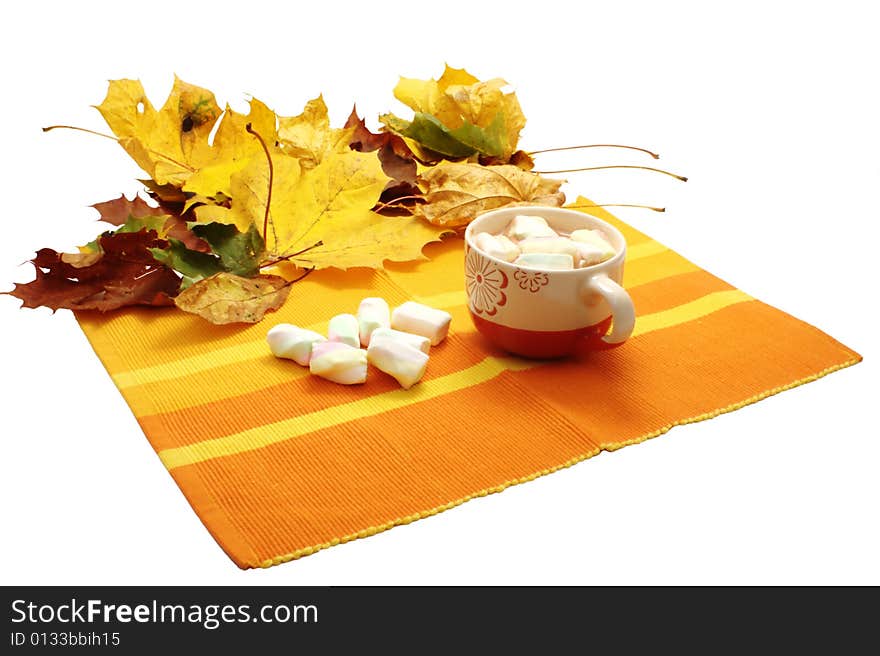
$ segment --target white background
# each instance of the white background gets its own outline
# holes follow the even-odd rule
[[[0,584],[880,584],[877,305],[879,143],[876,86],[880,50],[867,2],[717,3],[536,2],[172,3],[153,1],[136,3],[20,3],[6,10],[0,30],[3,94],[0,104],[0,286],[28,278],[30,266],[18,266],[42,246],[68,250],[96,236],[95,212],[87,205],[138,190],[140,173],[125,153],[111,141],[72,132],[41,133],[40,127],[58,122],[103,130],[97,111],[109,78],[140,78],[157,107],[165,100],[174,72],[243,110],[249,93],[286,115],[298,114],[306,100],[322,92],[338,125],[355,102],[371,120],[388,109],[407,115],[391,94],[398,76],[437,77],[446,61],[484,78],[501,76],[515,87],[528,120],[520,144],[527,149],[595,142],[640,144],[662,153],[660,162],[619,151],[583,151],[540,158],[540,169],[613,163],[658,164],[691,177],[687,184],[638,170],[571,174],[565,190],[601,201],[666,205],[667,214],[620,210],[617,214],[741,289],[815,325],[863,354],[866,362],[750,407],[584,463],[436,516],[266,571],[240,572],[214,543],[154,454],[130,412],[68,312],[19,310],[16,299],[0,296],[2,414]]]

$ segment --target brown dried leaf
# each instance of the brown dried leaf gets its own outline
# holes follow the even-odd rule
[[[385,174],[391,179],[386,185],[379,200],[383,205],[398,198],[421,193],[416,186],[417,178],[417,165],[413,154],[402,138],[390,132],[373,133],[366,127],[364,119],[358,117],[355,106],[345,124],[345,128],[353,128],[350,144],[351,149],[360,152],[370,152],[378,150],[378,156]]]
[[[419,177],[419,183],[427,202],[412,207],[412,213],[436,225],[453,228],[464,226],[483,212],[511,205],[536,205],[561,206],[565,201],[565,195],[558,190],[564,181],[544,178],[537,174],[525,171],[513,165],[483,166],[479,164],[446,162],[425,169]]]
[[[140,197],[136,195],[131,201],[122,193],[119,198],[90,205],[99,212],[101,221],[117,226],[124,224],[130,216],[141,218],[149,216],[160,216],[168,213],[160,207],[153,207],[149,205]]]
[[[178,293],[180,279],[171,269],[157,262],[147,248],[167,246],[167,242],[159,239],[155,231],[144,230],[139,232],[114,233],[103,236],[98,240],[102,253],[94,262],[86,266],[76,266],[84,261],[74,254],[62,254],[47,248],[41,249],[32,261],[36,270],[36,279],[29,283],[17,283],[9,294],[23,300],[23,307],[33,308],[43,306],[56,310],[60,308],[107,311],[130,305],[173,305],[172,297]]]
[[[246,278],[222,272],[204,279],[192,285],[178,295],[174,301],[178,308],[191,313],[196,314],[214,324],[243,323],[255,323],[260,321],[267,312],[276,310],[283,305],[290,291],[290,283],[282,277],[271,275],[263,275],[253,278]]]

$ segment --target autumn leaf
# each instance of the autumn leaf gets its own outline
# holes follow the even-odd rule
[[[289,257],[290,262],[305,268],[337,267],[343,269],[359,266],[381,268],[385,259],[397,261],[422,258],[421,251],[426,243],[437,240],[446,231],[409,217],[385,217],[371,211],[388,181],[375,152],[361,153],[347,149],[328,153],[313,169],[300,170],[297,158],[284,155],[273,158],[271,200],[269,196],[270,167],[268,162],[255,159],[233,179],[233,201],[224,222],[234,223],[240,230],[254,222],[261,223],[268,204],[266,251],[279,259],[305,249],[310,249],[301,255]]]
[[[180,241],[171,239],[165,248],[151,248],[150,252],[157,261],[180,273],[184,276],[184,286],[188,286],[192,283],[223,271],[221,263],[217,257],[209,253],[204,253],[189,249]]]
[[[347,148],[352,130],[331,128],[327,107],[321,95],[319,97],[309,101],[301,114],[294,117],[278,117],[278,136],[279,146],[284,153],[298,158],[304,168],[313,168],[322,161],[328,153]]]
[[[345,127],[353,129],[349,145],[351,149],[360,152],[377,151],[384,173],[390,178],[378,201],[384,205],[402,197],[410,197],[421,192],[416,188],[417,166],[413,153],[401,137],[390,132],[374,133],[367,128],[364,119],[358,117],[355,107],[346,121]]]
[[[182,213],[197,203],[220,205],[227,205],[232,196],[231,181],[232,176],[241,170],[255,157],[263,158],[264,154],[260,142],[247,130],[248,126],[262,136],[266,143],[274,144],[276,140],[276,114],[258,99],[251,99],[248,115],[237,113],[227,106],[219,125],[214,139],[212,159],[196,170],[188,177],[182,187],[187,196]]]
[[[155,230],[159,238],[171,238],[182,242],[187,248],[201,252],[208,252],[211,246],[196,236],[181,217],[168,214],[162,207],[154,208],[136,196],[131,202],[122,194],[119,199],[91,205],[100,211],[101,220],[119,226],[115,232],[137,232],[144,229]],[[80,248],[80,251],[86,253],[99,251],[97,240]],[[64,254],[65,261],[71,261],[68,254]]]
[[[111,81],[105,99],[97,108],[123,147],[135,161],[159,185],[170,183],[179,187],[196,169],[213,160],[212,148],[209,143],[209,136],[221,111],[211,91],[184,82],[175,76],[174,85],[163,107],[157,111],[150,102],[140,82],[126,79]]]
[[[513,165],[484,166],[472,163],[457,163],[447,162],[431,167],[426,167],[418,180],[427,202],[412,207],[413,214],[435,225],[450,228],[464,226],[481,213],[509,205],[537,205],[560,206],[566,201],[564,195],[559,189],[563,181],[544,178],[537,174],[525,171]]]
[[[155,231],[144,230],[139,232],[116,232],[99,237],[100,256],[88,266],[76,266],[63,260],[64,255],[48,248],[41,249],[32,261],[36,271],[36,279],[28,283],[18,283],[9,294],[23,300],[23,307],[33,308],[43,306],[54,309],[93,310],[107,311],[130,305],[173,305],[171,298],[177,294],[181,280],[172,270],[156,261],[149,252],[149,248],[166,246],[166,242],[159,240]]]
[[[149,206],[143,199],[136,195],[131,201],[122,193],[119,198],[90,205],[99,212],[100,220],[110,224],[118,226],[123,224],[131,217],[140,218],[150,216],[159,216],[168,214],[162,208]]]
[[[192,229],[195,234],[206,241],[210,246],[213,253],[217,255],[224,270],[234,274],[246,277],[251,277],[257,275],[265,252],[265,246],[263,238],[253,224],[243,233],[238,231],[235,226],[219,223],[193,225]]]
[[[290,291],[290,283],[280,276],[264,275],[252,278],[246,278],[222,272],[195,283],[179,294],[174,301],[178,308],[191,313],[196,314],[215,324],[242,323],[255,323],[261,320],[267,312],[276,310],[283,305]]]
[[[519,134],[526,122],[515,94],[502,92],[507,82],[498,78],[482,82],[463,69],[455,69],[448,66],[439,80],[420,80],[402,77],[394,91],[395,96],[415,111],[413,121],[406,121],[391,114],[381,115],[380,120],[389,131],[417,142],[431,151],[453,158],[464,158],[476,154],[488,155],[506,162],[516,150]]]

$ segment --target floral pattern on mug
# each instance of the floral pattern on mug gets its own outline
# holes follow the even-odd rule
[[[508,277],[489,260],[481,256],[473,249],[469,249],[466,260],[466,287],[468,296],[475,312],[489,316],[494,316],[499,308],[507,304],[507,294],[503,291],[508,285]]]
[[[514,277],[518,282],[521,289],[526,290],[532,293],[537,293],[541,288],[549,283],[549,278],[547,274],[543,272],[530,272],[519,269],[515,272]]]

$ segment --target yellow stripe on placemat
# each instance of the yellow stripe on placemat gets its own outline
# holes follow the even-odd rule
[[[513,358],[488,357],[479,363],[464,370],[425,382],[410,390],[399,389],[270,424],[256,427],[239,433],[186,446],[159,451],[159,456],[166,467],[170,469],[211,459],[253,450],[301,435],[360,418],[375,415],[443,395],[490,380],[505,371],[517,371],[540,365],[541,361],[530,361]]]
[[[544,365],[547,361],[533,361],[516,358],[487,357],[477,364],[460,371],[424,382],[410,390],[396,390],[317,411],[271,424],[259,426],[228,436],[208,440],[185,446],[160,451],[159,456],[168,469],[253,450],[321,429],[417,403],[491,380],[505,371],[520,371]],[[647,316],[639,320],[638,335],[675,326],[700,318],[727,307],[754,299],[737,290],[711,293],[695,301]]]
[[[643,316],[638,318],[632,336],[634,337],[657,330],[674,326],[706,316],[716,311],[738,303],[754,300],[752,297],[737,289],[712,293],[690,302],[670,309]]]

